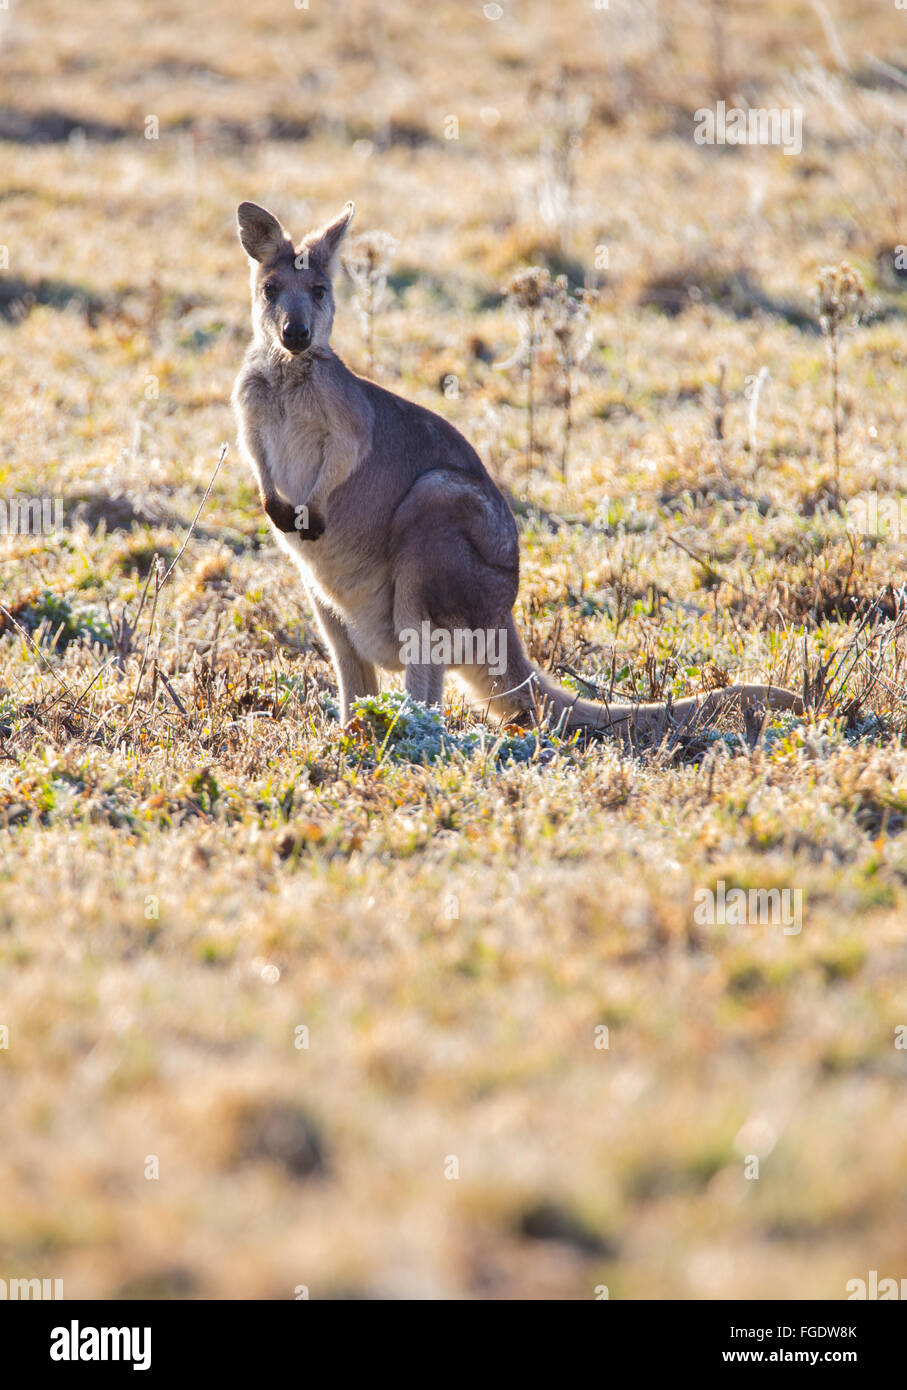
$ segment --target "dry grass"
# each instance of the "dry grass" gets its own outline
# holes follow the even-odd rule
[[[829,3],[848,68],[840,64],[812,7],[726,5],[717,37],[710,5],[510,6],[496,23],[477,6],[363,3],[160,6],[34,0],[3,12],[0,114],[3,160],[0,373],[4,447],[0,493],[65,498],[61,533],[1,539],[3,629],[0,641],[0,1019],[10,1036],[0,1056],[0,1276],[64,1277],[67,1296],[292,1296],[591,1297],[601,1283],[616,1297],[842,1297],[847,1278],[906,1273],[904,1060],[907,809],[901,584],[907,541],[853,536],[847,502],[905,490],[907,334],[891,249],[907,239],[900,146],[907,92],[866,57],[907,68],[907,17],[893,9]],[[345,734],[330,715],[331,675],[294,577],[271,543],[243,462],[232,447],[174,576],[155,600],[157,556],[174,561],[233,425],[227,401],[247,333],[246,276],[232,211],[247,196],[270,205],[298,231],[356,199],[359,231],[385,230],[399,242],[373,344],[378,379],[449,416],[474,442],[519,509],[524,558],[519,620],[537,659],[605,689],[682,694],[741,674],[807,687],[814,715],[725,738],[710,732],[632,757],[609,745],[542,745],[528,762],[501,762],[488,745],[422,765],[398,756],[368,721]],[[573,379],[568,483],[562,482],[563,396],[550,347],[537,362],[532,470],[527,470],[524,374],[495,368],[515,351],[520,329],[499,291],[531,262],[601,290],[593,347]],[[693,111],[734,92],[758,105],[802,102],[804,153],[695,146]],[[819,267],[846,259],[864,275],[872,311],[840,344],[838,478],[825,351],[810,293]],[[696,925],[693,894],[717,882],[803,889],[804,931]],[[335,341],[355,367],[367,351],[348,284],[342,291]],[[475,727],[450,691],[453,743]],[[748,389],[765,366],[754,436]]]

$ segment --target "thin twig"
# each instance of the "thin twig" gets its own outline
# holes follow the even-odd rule
[[[166,573],[160,585],[161,590],[165,586],[179,562],[186,548],[212,489],[220,468],[228,451],[228,445],[225,441],[221,446],[218,461],[201,502],[180,549]]]

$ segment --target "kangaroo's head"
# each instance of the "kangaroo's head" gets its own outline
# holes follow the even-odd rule
[[[277,219],[263,208],[251,202],[243,202],[238,206],[237,215],[240,242],[251,261],[252,316],[255,334],[283,353],[295,356],[327,348],[333,323],[334,305],[332,279],[340,246],[353,217],[354,205],[349,201],[340,215],[321,229],[311,232],[295,248],[291,238]]]

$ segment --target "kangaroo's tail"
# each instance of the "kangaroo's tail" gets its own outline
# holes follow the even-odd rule
[[[583,699],[558,684],[530,662],[511,618],[507,626],[507,668],[501,675],[484,666],[461,668],[459,673],[470,687],[477,702],[482,702],[492,717],[504,721],[534,710],[553,726],[565,731],[578,729],[607,732],[630,739],[658,740],[670,730],[706,723],[723,708],[747,708],[757,705],[803,713],[803,698],[786,688],[762,684],[736,684],[670,703],[600,703]]]

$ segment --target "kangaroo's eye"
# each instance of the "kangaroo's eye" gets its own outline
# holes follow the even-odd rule
[[[273,302],[277,298],[278,288],[273,282],[269,282],[264,285],[263,293],[265,297],[269,302]]]
[[[323,286],[315,286],[312,291],[313,299],[318,303],[322,302],[325,299],[326,291]]]

